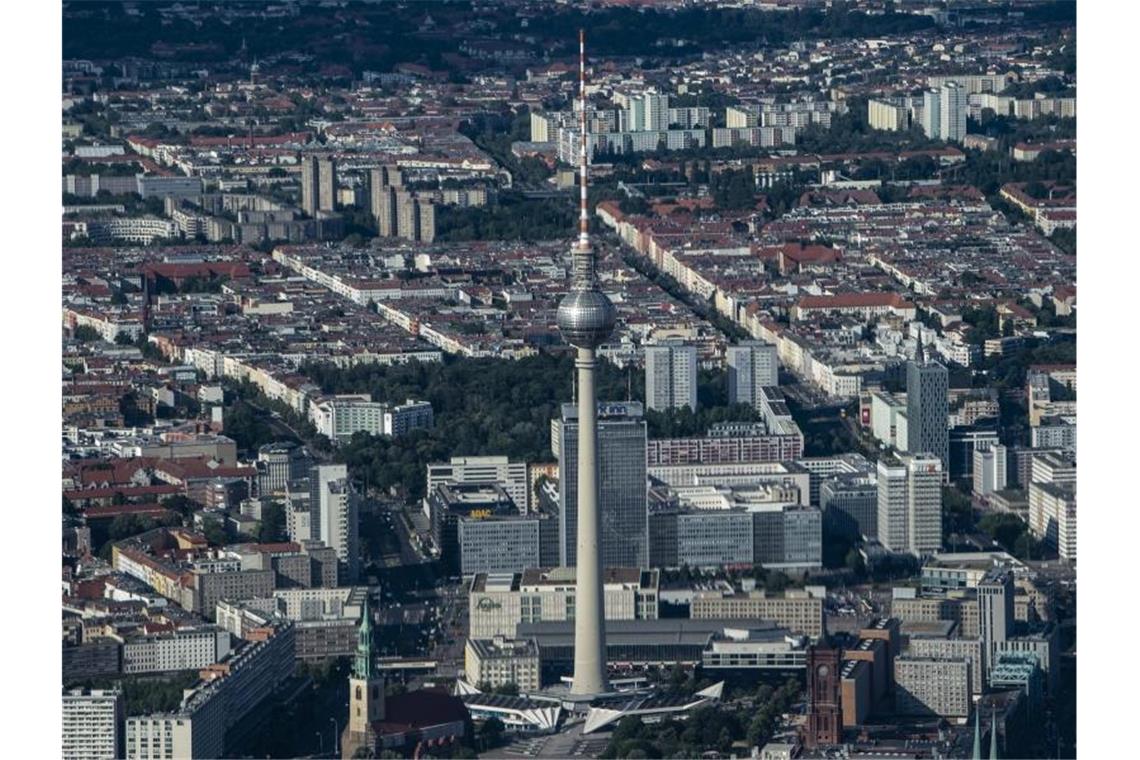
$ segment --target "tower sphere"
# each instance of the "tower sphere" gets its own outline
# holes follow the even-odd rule
[[[580,290],[574,289],[567,293],[558,306],[557,315],[557,324],[564,339],[574,347],[595,348],[603,342],[612,334],[616,320],[616,310],[609,298],[599,290]]]

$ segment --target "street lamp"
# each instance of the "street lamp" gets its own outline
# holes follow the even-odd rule
[[[333,752],[333,756],[336,757],[340,754],[337,749],[338,745],[339,728],[336,720],[334,717],[330,717],[330,721],[334,727],[334,734],[333,738],[334,742]]]

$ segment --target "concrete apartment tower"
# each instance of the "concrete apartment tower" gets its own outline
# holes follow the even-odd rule
[[[570,290],[558,306],[557,321],[562,336],[577,349],[576,363],[579,407],[577,552],[574,668],[571,693],[578,696],[606,692],[605,640],[600,554],[597,443],[597,418],[595,378],[596,349],[613,331],[617,311],[598,285],[595,272],[595,258],[588,234],[585,70],[584,31],[580,31],[580,220],[579,237],[572,249],[572,281]]]

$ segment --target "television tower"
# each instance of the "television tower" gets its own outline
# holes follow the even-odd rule
[[[595,257],[588,232],[587,179],[587,125],[585,75],[584,29],[580,30],[580,97],[579,101],[580,141],[579,151],[580,191],[579,236],[572,248],[572,279],[570,291],[560,302],[557,313],[558,327],[565,340],[576,348],[578,423],[578,496],[574,667],[571,695],[602,694],[607,690],[604,623],[599,534],[600,530],[597,447],[597,408],[595,378],[596,348],[611,335],[616,321],[616,309],[598,286],[595,270]]]

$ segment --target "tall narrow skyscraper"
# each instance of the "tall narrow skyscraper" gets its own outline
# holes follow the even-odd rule
[[[920,341],[917,350],[915,360],[907,363],[907,452],[932,454],[941,460],[943,473],[949,473],[949,417],[948,372],[946,367],[936,361],[927,361]]]
[[[571,694],[582,695],[603,693],[607,688],[604,623],[599,535],[596,390],[595,385],[596,348],[611,335],[616,321],[616,311],[609,299],[599,288],[595,271],[595,258],[588,231],[584,30],[580,32],[580,93],[579,114],[581,139],[579,145],[580,195],[579,236],[572,250],[572,281],[570,291],[558,305],[557,322],[562,336],[577,349],[576,364],[578,391],[577,555],[574,666]]]

